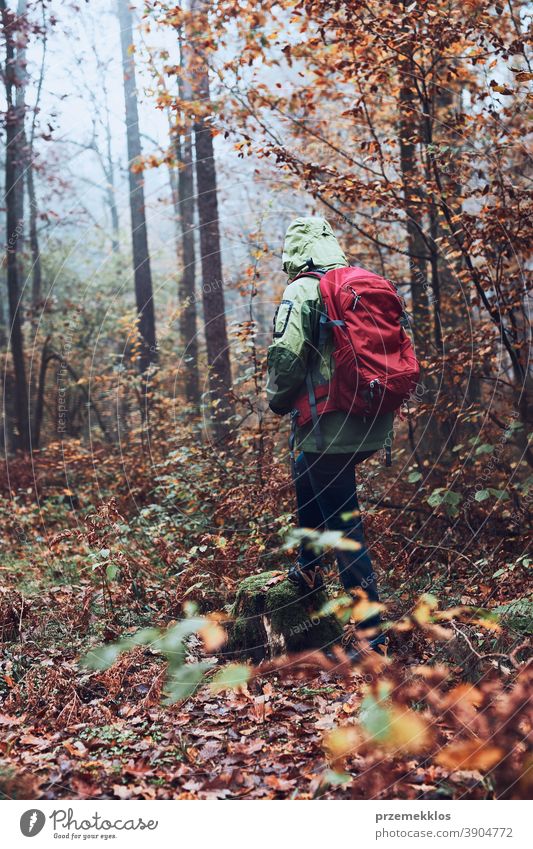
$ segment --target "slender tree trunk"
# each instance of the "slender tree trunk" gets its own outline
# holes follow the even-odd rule
[[[180,319],[180,337],[185,363],[185,393],[188,401],[198,408],[200,396],[198,369],[198,350],[196,296],[195,286],[196,270],[196,258],[194,224],[195,212],[194,185],[194,168],[192,144],[192,127],[189,132],[184,135],[180,144],[181,156],[178,179],[178,198],[180,211],[183,272],[179,283]]]
[[[7,280],[10,320],[10,339],[14,370],[15,409],[17,429],[14,447],[28,452],[31,446],[30,423],[22,325],[19,256],[23,224],[22,214],[23,206],[24,110],[16,103],[17,73],[17,63],[15,55],[15,43],[18,31],[18,19],[7,9],[5,0],[0,0],[0,10],[6,45],[6,58],[4,74],[7,107],[5,120],[6,126],[5,196],[6,214],[6,254]]]
[[[19,122],[19,136],[17,143],[20,154],[20,191],[16,192],[18,207],[17,215],[22,223],[18,242],[19,262],[20,269],[25,235],[23,226],[24,222],[24,188],[26,176],[27,156],[27,147],[25,117],[26,112],[25,93],[28,80],[26,54],[27,40],[26,21],[25,17],[27,4],[26,0],[18,0],[16,16],[17,20],[17,27],[14,64],[13,69],[14,75],[13,79],[16,111]]]
[[[196,276],[195,221],[193,125],[186,118],[186,110],[183,108],[181,122],[182,136],[176,135],[176,156],[178,163],[177,200],[181,234],[181,250],[183,270],[178,289],[180,313],[180,341],[184,359],[183,368],[185,372],[185,394],[188,402],[198,409],[200,400],[198,365],[197,317],[195,284]],[[180,58],[182,73],[179,78],[179,87],[180,101],[183,103],[191,99],[190,85],[183,75],[186,74],[183,42],[180,36]]]
[[[9,402],[11,395],[8,388],[8,382],[10,378],[9,372],[4,372],[4,379],[0,388],[0,453],[4,453],[7,447],[13,440],[9,432],[12,427],[14,416],[10,415]],[[0,352],[4,353],[8,341],[5,310],[5,303],[7,299],[7,293],[3,273],[0,282]]]
[[[29,205],[29,237],[32,265],[32,305],[34,312],[37,310],[42,299],[42,271],[37,224],[37,213],[38,213],[35,189],[33,167],[31,160],[32,153],[30,148],[30,160],[27,165],[26,174]]]
[[[420,208],[420,176],[415,144],[419,134],[414,105],[410,63],[406,61],[400,65],[400,72],[402,76],[399,97],[399,129],[400,161],[404,191],[408,249],[410,256],[410,283],[414,324],[413,330],[418,349],[424,356],[429,351],[430,327],[427,266],[428,247],[423,235],[423,218]]]
[[[48,362],[48,348],[50,337],[48,336],[45,341],[41,353],[41,355],[35,402],[35,408],[33,426],[33,444],[36,451],[40,446],[40,441],[44,409],[45,394],[46,374]]]
[[[131,52],[133,39],[132,16],[128,0],[117,0],[117,4],[121,35],[122,60],[124,80],[125,111],[129,168],[130,205],[136,301],[139,319],[139,331],[141,339],[140,370],[144,373],[157,359],[157,350],[154,306],[146,221],[144,191],[144,180],[142,172],[136,170],[135,166],[140,162],[141,152],[134,56]]]
[[[454,108],[460,108],[460,93],[450,88],[451,82],[435,85],[435,116],[432,146],[435,167],[439,170],[442,184],[448,198],[452,198],[454,206],[461,206],[462,187],[460,169],[455,168],[447,149],[451,147],[453,133],[453,149],[462,144],[455,133],[448,128],[453,119]],[[447,259],[445,250],[438,257],[441,299],[440,317],[444,334],[454,335],[463,325],[465,305],[468,308],[472,323],[476,320],[469,293],[464,290],[460,282],[460,274],[463,264],[462,256]],[[481,397],[481,388],[478,376],[472,368],[468,376],[468,382],[464,390],[469,402],[478,404]],[[437,233],[439,249],[450,243],[441,217],[437,217],[438,205],[435,209],[436,223],[435,228]],[[477,424],[461,421],[461,431],[469,431],[475,435]],[[428,162],[428,185],[434,184],[431,163]],[[459,423],[455,422],[453,426],[457,432]]]
[[[204,119],[199,119],[195,124],[196,169],[203,286],[203,306],[211,401],[213,405],[213,419],[218,435],[224,436],[228,431],[227,420],[233,413],[233,406],[229,397],[232,382],[230,357],[226,321],[222,269],[215,162],[211,129]],[[205,98],[210,98],[207,76],[201,82],[200,90]]]
[[[194,129],[196,164],[196,184],[200,231],[200,245],[202,268],[203,307],[209,378],[209,389],[211,405],[211,413],[216,439],[223,440],[229,435],[229,418],[234,414],[234,406],[230,396],[232,382],[229,346],[226,322],[219,223],[216,169],[212,134],[209,120],[210,90],[208,72],[201,50],[195,54],[195,64],[191,71],[194,99],[200,103],[203,112],[195,118]],[[207,25],[204,2],[195,3],[199,15],[187,36],[193,45],[197,42],[195,30],[203,32]]]
[[[410,257],[409,263],[414,337],[417,353],[423,363],[433,357],[433,322],[430,313],[430,291],[432,297],[435,325],[439,320],[438,312],[440,293],[439,274],[436,247],[432,239],[436,232],[431,233],[426,237],[424,229],[424,202],[426,198],[421,187],[424,183],[423,165],[417,153],[417,146],[420,142],[421,130],[421,113],[425,112],[415,94],[414,68],[412,62],[407,58],[400,63],[399,124],[400,165],[404,192],[408,252]],[[438,397],[438,387],[430,371],[422,367],[422,380],[426,390],[424,400],[430,414],[417,417],[417,424],[424,436],[425,454],[438,454],[442,443],[439,422],[436,413]],[[430,264],[433,288],[429,289],[428,276],[428,259]]]
[[[33,155],[36,124],[36,117],[42,90],[46,49],[46,11],[43,3],[43,54],[37,86],[37,95],[28,136],[24,125],[23,134],[23,156],[22,167],[28,195],[28,223],[32,281],[31,300],[32,309],[30,314],[31,330],[30,342],[32,347],[35,346],[38,323],[38,311],[42,298],[42,270],[37,225],[38,209],[35,188]],[[26,58],[26,41],[24,38],[17,50],[17,64],[18,68],[17,107],[23,112],[25,121],[26,106],[25,101],[25,90],[27,83]],[[36,377],[34,368],[30,368],[29,383],[29,414],[32,431],[34,447],[39,447],[35,442],[36,427],[35,422],[35,404],[36,396],[35,381]],[[27,12],[27,0],[18,0],[17,14],[20,21]],[[24,186],[22,186],[21,219],[24,220]],[[18,250],[23,250],[21,244]]]
[[[42,299],[42,267],[40,253],[37,223],[38,217],[38,207],[35,188],[34,169],[34,148],[37,114],[40,102],[44,78],[47,42],[46,17],[46,6],[42,4],[42,43],[43,47],[42,58],[37,86],[37,92],[27,147],[26,168],[29,209],[29,236],[32,265],[32,305],[34,318]],[[26,8],[26,0],[22,0]]]
[[[119,222],[118,211],[115,198],[115,191],[114,186],[110,184],[109,188],[107,190],[107,201],[110,213],[111,221],[111,244],[113,253],[117,254],[120,252],[119,237]]]
[[[5,301],[6,289],[3,274],[0,283],[0,351],[4,350],[6,346],[8,337],[7,338],[7,333],[5,309]]]
[[[26,182],[28,194],[29,208],[28,214],[29,220],[29,237],[32,273],[31,314],[31,346],[35,348],[37,337],[39,310],[42,303],[42,270],[37,227],[37,204],[34,180],[33,157],[33,144],[31,140],[27,147],[25,160],[26,164]],[[30,421],[33,437],[33,446],[36,450],[39,446],[39,438],[40,426],[36,424],[38,398],[36,396],[36,377],[35,370],[33,366],[30,370],[29,402],[31,412]]]
[[[107,182],[106,197],[111,219],[111,240],[113,253],[117,254],[120,252],[119,233],[119,217],[116,199],[115,174],[115,166],[112,153],[112,138],[109,111],[107,104],[107,94],[106,96],[106,106],[105,141],[106,145],[104,170]]]

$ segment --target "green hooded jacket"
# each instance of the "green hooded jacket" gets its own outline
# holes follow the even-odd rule
[[[309,258],[315,266],[328,270],[349,264],[328,222],[320,217],[299,217],[291,223],[286,234],[283,253],[283,268],[290,280],[274,316],[273,342],[269,347],[267,365],[268,371],[267,396],[271,410],[280,416],[291,412],[294,403],[305,387],[306,376],[309,369],[315,384],[331,379],[333,366],[332,343],[327,341],[323,351],[316,350],[319,317],[323,308],[318,279],[306,275],[293,282],[293,278],[306,269]],[[325,413],[318,418],[325,453],[352,453],[377,450],[392,443],[393,413],[366,419],[340,411]],[[296,444],[299,450],[317,453],[316,434],[310,423],[296,430]]]

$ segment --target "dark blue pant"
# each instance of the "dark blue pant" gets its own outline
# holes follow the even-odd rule
[[[366,592],[370,601],[379,601],[375,575],[369,554],[365,544],[362,520],[358,513],[359,507],[356,490],[355,466],[375,452],[361,452],[357,454],[320,454],[301,452],[295,461],[295,483],[300,527],[316,529],[340,530],[343,535],[360,543],[361,547],[358,551],[340,550],[336,552],[340,578],[346,591],[359,587]],[[320,556],[302,542],[299,558],[301,568],[308,568],[320,562]],[[379,616],[365,621],[365,627],[375,627],[379,621]]]

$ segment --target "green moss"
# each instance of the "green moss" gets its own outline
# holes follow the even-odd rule
[[[327,594],[324,589],[303,598],[297,588],[287,580],[275,585],[267,591],[265,609],[270,618],[273,632],[283,635],[287,651],[294,652],[310,649],[328,648],[339,639],[342,633],[341,625],[334,616],[322,617],[318,613],[327,601]]]
[[[263,590],[267,582],[275,576],[276,572],[265,572],[247,578],[239,584],[234,604],[230,613],[232,620],[229,630],[229,638],[225,654],[249,658],[257,663],[267,655],[268,640],[264,622],[264,607],[265,599]]]
[[[237,592],[235,605],[243,595],[248,595],[255,592],[259,592],[264,589],[267,589],[266,584],[280,573],[274,571],[267,571],[254,575],[252,575],[242,581],[239,585]]]
[[[317,613],[328,599],[324,590],[302,597],[297,588],[286,580],[268,584],[280,574],[276,572],[265,572],[245,579],[239,586],[232,610],[233,624],[231,629],[228,650],[232,654],[250,658],[256,662],[267,656],[285,652],[296,652],[308,649],[326,648],[339,639],[343,630],[335,616],[321,617]]]

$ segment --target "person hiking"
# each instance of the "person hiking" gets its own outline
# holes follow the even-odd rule
[[[408,338],[401,327],[402,303],[391,283],[364,269],[350,267],[329,223],[321,217],[297,217],[286,231],[282,260],[289,282],[274,315],[273,339],[268,351],[267,399],[273,413],[292,416],[291,451],[295,487],[299,527],[339,531],[358,545],[357,550],[343,548],[336,551],[339,575],[345,590],[352,594],[363,591],[370,602],[379,602],[377,582],[365,540],[356,489],[355,466],[385,447],[389,461],[394,413],[417,383],[418,367]],[[288,577],[306,594],[322,586],[321,558],[306,538],[302,540],[297,561],[290,566]],[[386,639],[379,631],[381,616],[373,614],[360,623],[360,634],[370,637],[370,647],[382,654]],[[385,349],[385,367],[380,356]]]

